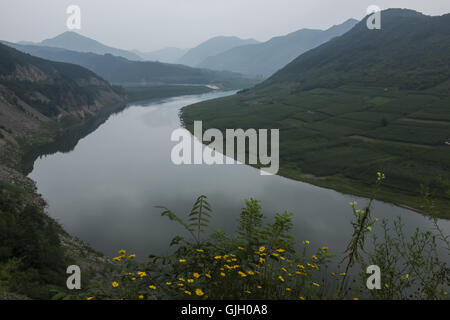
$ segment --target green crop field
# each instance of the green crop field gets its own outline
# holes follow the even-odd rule
[[[376,88],[345,87],[330,89],[316,89],[299,92],[288,88],[271,88],[257,92],[242,92],[234,96],[185,107],[182,111],[182,119],[189,129],[194,120],[202,120],[204,129],[215,128],[223,130],[229,128],[276,128],[280,129],[280,174],[289,177],[359,195],[368,195],[376,171],[384,171],[387,177],[380,199],[407,206],[420,210],[420,191],[422,183],[428,185],[436,192],[440,216],[450,218],[450,204],[446,201],[441,187],[442,181],[450,180],[450,146],[444,144],[450,136],[450,122],[448,110],[450,99],[446,93],[438,90],[416,91]]]

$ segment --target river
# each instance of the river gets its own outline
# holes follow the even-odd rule
[[[350,238],[352,212],[348,202],[357,200],[361,206],[368,202],[364,199],[277,176],[261,176],[259,170],[246,165],[174,165],[170,157],[172,148],[176,143],[169,140],[174,129],[180,128],[179,111],[183,106],[232,93],[216,93],[188,96],[132,104],[121,112],[113,115],[93,132],[80,140],[72,151],[42,156],[35,161],[33,170],[29,176],[37,182],[38,190],[49,204],[48,211],[71,234],[90,244],[94,248],[110,256],[114,256],[119,249],[126,249],[142,258],[150,254],[168,254],[170,240],[176,235],[183,232],[182,228],[161,215],[161,211],[154,206],[166,206],[182,217],[186,217],[198,195],[206,195],[213,209],[212,227],[233,231],[245,198],[260,199],[263,211],[269,220],[276,213],[286,211],[295,212],[293,233],[299,241],[309,240],[314,247],[328,246],[333,253],[341,254]],[[417,227],[425,230],[431,228],[430,220],[419,214],[390,204],[376,201],[373,214],[380,219],[401,216],[409,233]],[[441,225],[447,233],[450,229],[450,221],[440,221]]]

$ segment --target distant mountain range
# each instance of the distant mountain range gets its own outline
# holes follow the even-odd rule
[[[260,43],[253,39],[248,39],[244,40],[237,37],[233,37],[219,36],[210,39],[202,43],[196,47],[191,49],[183,56],[177,61],[177,63],[186,65],[196,67],[202,62],[210,56],[214,56],[221,53],[231,49],[237,47],[244,45]]]
[[[290,62],[301,54],[322,44],[333,38],[341,35],[353,28],[358,21],[354,19],[350,19],[342,24],[332,27],[325,31],[321,30],[304,29],[291,33],[287,35],[273,38],[267,42],[236,47],[214,56],[210,56],[197,65],[197,66],[214,70],[223,70],[232,71],[255,76],[260,76],[266,78]]]
[[[181,49],[173,47],[168,47],[162,49],[150,52],[142,52],[137,50],[133,50],[134,53],[141,57],[142,60],[147,61],[157,61],[167,63],[175,63],[190,49]]]
[[[213,71],[209,70],[192,68],[187,66],[147,61],[131,61],[124,58],[107,54],[103,55],[73,51],[52,47],[47,47],[39,45],[22,45],[6,42],[2,43],[34,56],[54,61],[70,63],[76,64],[84,67],[94,72],[108,81],[115,84],[134,85],[180,84],[194,84],[213,85],[221,88],[232,89],[245,88],[253,85],[257,83],[254,79],[244,77],[237,73]]]

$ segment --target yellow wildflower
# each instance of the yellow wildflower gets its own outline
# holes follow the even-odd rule
[[[184,263],[187,261],[184,259],[180,259],[179,261],[180,263]]]
[[[200,289],[196,289],[196,291],[195,291],[197,296],[203,296],[204,294],[204,292]]]
[[[144,298],[143,294],[142,296],[141,294],[139,297],[140,300],[143,300]]]
[[[197,249],[196,251],[199,253],[203,253],[205,251],[202,249]]]
[[[93,297],[88,297],[87,300],[93,300]]]
[[[136,273],[141,277],[145,277],[147,275],[146,272],[142,272],[140,271]]]
[[[247,276],[244,272],[240,271],[237,273],[242,277],[246,277]]]
[[[266,248],[263,246],[262,246],[259,248],[259,252],[264,252]]]
[[[193,273],[193,277],[197,279],[201,276],[200,275],[199,273]]]
[[[187,295],[191,295],[193,294],[189,291],[187,290],[183,292],[187,294]]]
[[[113,281],[112,286],[116,288],[117,287],[119,286],[118,282],[114,282]]]
[[[321,287],[320,286],[318,283],[314,282],[313,281],[313,285],[317,287]]]
[[[150,284],[149,289],[156,290],[157,289],[155,285],[151,285]],[[171,284],[171,283],[170,282],[170,284]],[[169,284],[168,283],[168,285],[169,285]]]
[[[285,282],[284,278],[280,275],[278,278],[281,282]]]

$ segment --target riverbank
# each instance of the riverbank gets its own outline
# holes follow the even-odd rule
[[[2,234],[0,248],[0,299],[49,299],[54,295],[54,291],[65,291],[65,268],[70,265],[75,264],[81,267],[86,280],[95,273],[108,267],[110,261],[103,254],[92,249],[89,245],[67,233],[61,225],[47,214],[47,204],[37,190],[36,183],[27,176],[33,165],[34,160],[39,156],[48,152],[57,152],[60,138],[72,135],[74,141],[65,148],[73,148],[82,136],[94,130],[113,113],[123,109],[123,103],[103,108],[96,115],[76,121],[74,118],[62,121],[52,120],[42,123],[40,128],[14,140],[9,140],[0,147],[0,194],[1,204],[0,229]]]
[[[450,150],[444,142],[447,136],[450,123],[446,117],[444,106],[448,101],[448,96],[441,91],[433,90],[423,91],[389,90],[381,88],[342,87],[334,89],[325,88],[301,91],[278,87],[266,89],[262,92],[242,91],[234,96],[204,102],[185,107],[181,112],[181,118],[186,127],[192,133],[194,120],[203,120],[203,129],[217,128],[223,131],[227,128],[271,128],[280,130],[280,168],[279,175],[348,194],[366,197],[371,197],[373,178],[377,171],[383,171],[388,178],[377,196],[379,200],[423,212],[422,185],[428,186],[430,195],[435,197],[434,209],[436,216],[450,220],[450,203],[446,194],[446,185],[450,180],[448,173],[448,158]],[[428,102],[434,102],[431,106],[424,107]],[[356,137],[372,137],[362,139]]]

